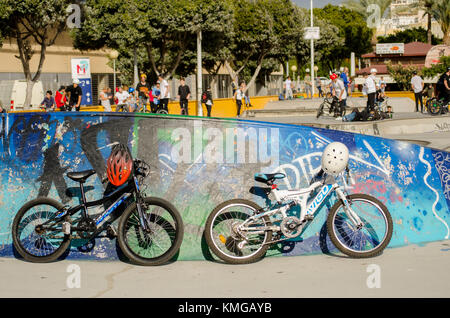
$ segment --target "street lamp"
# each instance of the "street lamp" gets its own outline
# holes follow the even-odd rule
[[[293,80],[295,84],[296,82],[297,83],[297,80],[295,74],[297,70],[297,66],[296,65],[292,65],[291,68],[292,73],[293,71]],[[296,86],[297,88],[297,84],[296,84]]]
[[[115,95],[116,89],[116,69],[115,62],[119,55],[119,52],[115,50],[113,50],[109,52],[108,56],[112,61],[113,59],[113,63],[114,81],[114,86],[113,95]]]

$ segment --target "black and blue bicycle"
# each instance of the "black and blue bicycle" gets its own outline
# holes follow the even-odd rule
[[[28,202],[22,206],[15,217],[12,227],[13,244],[17,252],[27,261],[43,263],[55,261],[67,251],[73,239],[89,242],[95,242],[95,238],[104,233],[111,238],[117,237],[120,248],[125,256],[132,262],[139,265],[162,265],[172,259],[178,251],[182,242],[184,231],[181,215],[171,203],[163,199],[154,197],[144,197],[141,193],[141,185],[150,172],[150,166],[142,160],[133,159],[133,172],[129,180],[121,186],[115,187],[100,200],[86,202],[84,184],[89,177],[95,174],[95,170],[67,173],[67,177],[79,183],[81,194],[81,204],[73,207],[65,206],[61,203],[50,198],[42,197]],[[93,216],[88,215],[88,208],[98,207],[102,212]],[[116,232],[113,222],[120,218]]]

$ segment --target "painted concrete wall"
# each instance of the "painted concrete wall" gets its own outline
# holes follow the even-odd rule
[[[18,113],[1,116],[0,127],[0,256],[13,256],[11,226],[15,214],[24,203],[39,196],[48,196],[69,204],[78,204],[78,197],[67,195],[76,192],[77,183],[64,176],[66,172],[94,168],[98,173],[86,182],[88,200],[101,198],[104,188],[100,181],[106,173],[105,159],[109,156],[111,143],[119,141],[127,143],[135,156],[143,159],[152,165],[152,172],[147,180],[147,195],[163,197],[173,203],[181,213],[185,224],[185,235],[178,260],[200,260],[209,257],[202,237],[205,221],[210,211],[222,201],[237,197],[251,199],[263,206],[267,199],[249,193],[251,187],[260,185],[252,178],[255,172],[285,172],[289,177],[279,183],[280,189],[307,186],[313,174],[319,170],[321,154],[325,146],[332,141],[341,141],[351,149],[350,166],[356,181],[354,193],[362,192],[377,197],[389,208],[394,221],[394,234],[389,247],[448,239],[450,218],[450,153],[430,149],[403,142],[356,134],[317,128],[238,120],[189,118],[176,116],[166,117],[83,112],[79,113]],[[298,255],[326,252],[335,249],[326,234],[325,221],[328,209],[335,203],[335,197],[330,197],[301,238],[280,244],[269,250],[268,255]],[[95,246],[83,246],[84,242],[73,241],[68,258],[109,259],[121,258],[115,242],[105,238],[96,240]]]

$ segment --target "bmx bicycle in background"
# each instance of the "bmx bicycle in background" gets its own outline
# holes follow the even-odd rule
[[[272,206],[261,207],[251,201],[243,199],[231,199],[220,204],[210,213],[205,226],[205,239],[210,250],[218,257],[227,263],[234,264],[248,264],[259,260],[264,256],[270,245],[298,237],[303,233],[306,228],[315,218],[315,214],[328,196],[334,192],[338,199],[329,212],[326,223],[329,237],[338,250],[351,257],[358,258],[372,257],[381,253],[390,242],[393,231],[393,224],[391,216],[385,205],[377,199],[366,194],[347,194],[348,182],[352,180],[348,165],[348,148],[341,143],[335,142],[328,145],[325,149],[322,156],[322,169],[311,182],[310,187],[292,190],[279,190],[274,182],[287,176],[281,173],[265,174],[255,174],[255,180],[264,183],[269,187],[264,189],[270,199],[276,201]],[[294,206],[300,206],[300,215],[291,210]],[[313,193],[316,193],[311,200],[307,201]]]
[[[345,107],[339,107],[339,101],[337,97],[332,95],[329,91],[325,97],[323,101],[319,107],[317,111],[316,117],[317,119],[321,116],[326,114],[331,115],[332,113],[334,117],[342,117],[346,114],[346,110]]]
[[[434,97],[430,99],[429,99],[425,102],[426,108],[427,109],[429,114],[434,116],[448,113],[450,109],[450,102],[447,102],[445,105],[443,97],[442,99]]]
[[[149,165],[140,159],[132,159],[128,149],[125,145],[118,144],[113,147],[108,163],[108,178],[102,182],[110,181],[115,187],[100,200],[87,202],[83,185],[89,177],[95,174],[95,170],[90,170],[67,173],[67,177],[79,183],[81,198],[81,204],[73,207],[65,206],[59,202],[46,197],[41,197],[28,202],[22,206],[15,216],[12,227],[13,244],[18,253],[26,260],[31,262],[42,263],[55,261],[65,253],[71,244],[71,239],[77,239],[87,243],[95,244],[95,239],[105,232],[110,239],[117,237],[119,246],[125,256],[134,263],[140,265],[160,265],[166,263],[177,253],[182,242],[184,231],[181,215],[171,203],[161,198],[143,196],[143,182],[150,172]],[[103,212],[94,216],[89,215],[88,208],[104,206]],[[116,185],[118,179],[124,179],[128,170],[129,178],[121,185]],[[119,218],[118,228],[116,232],[113,224]]]

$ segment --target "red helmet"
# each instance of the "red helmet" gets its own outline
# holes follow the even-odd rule
[[[333,80],[337,79],[338,78],[337,74],[334,73],[330,75],[330,79]]]
[[[131,175],[133,167],[133,160],[130,152],[127,146],[123,144],[116,144],[112,149],[110,155],[107,160],[107,176],[110,183],[116,186],[122,185],[128,180]]]

